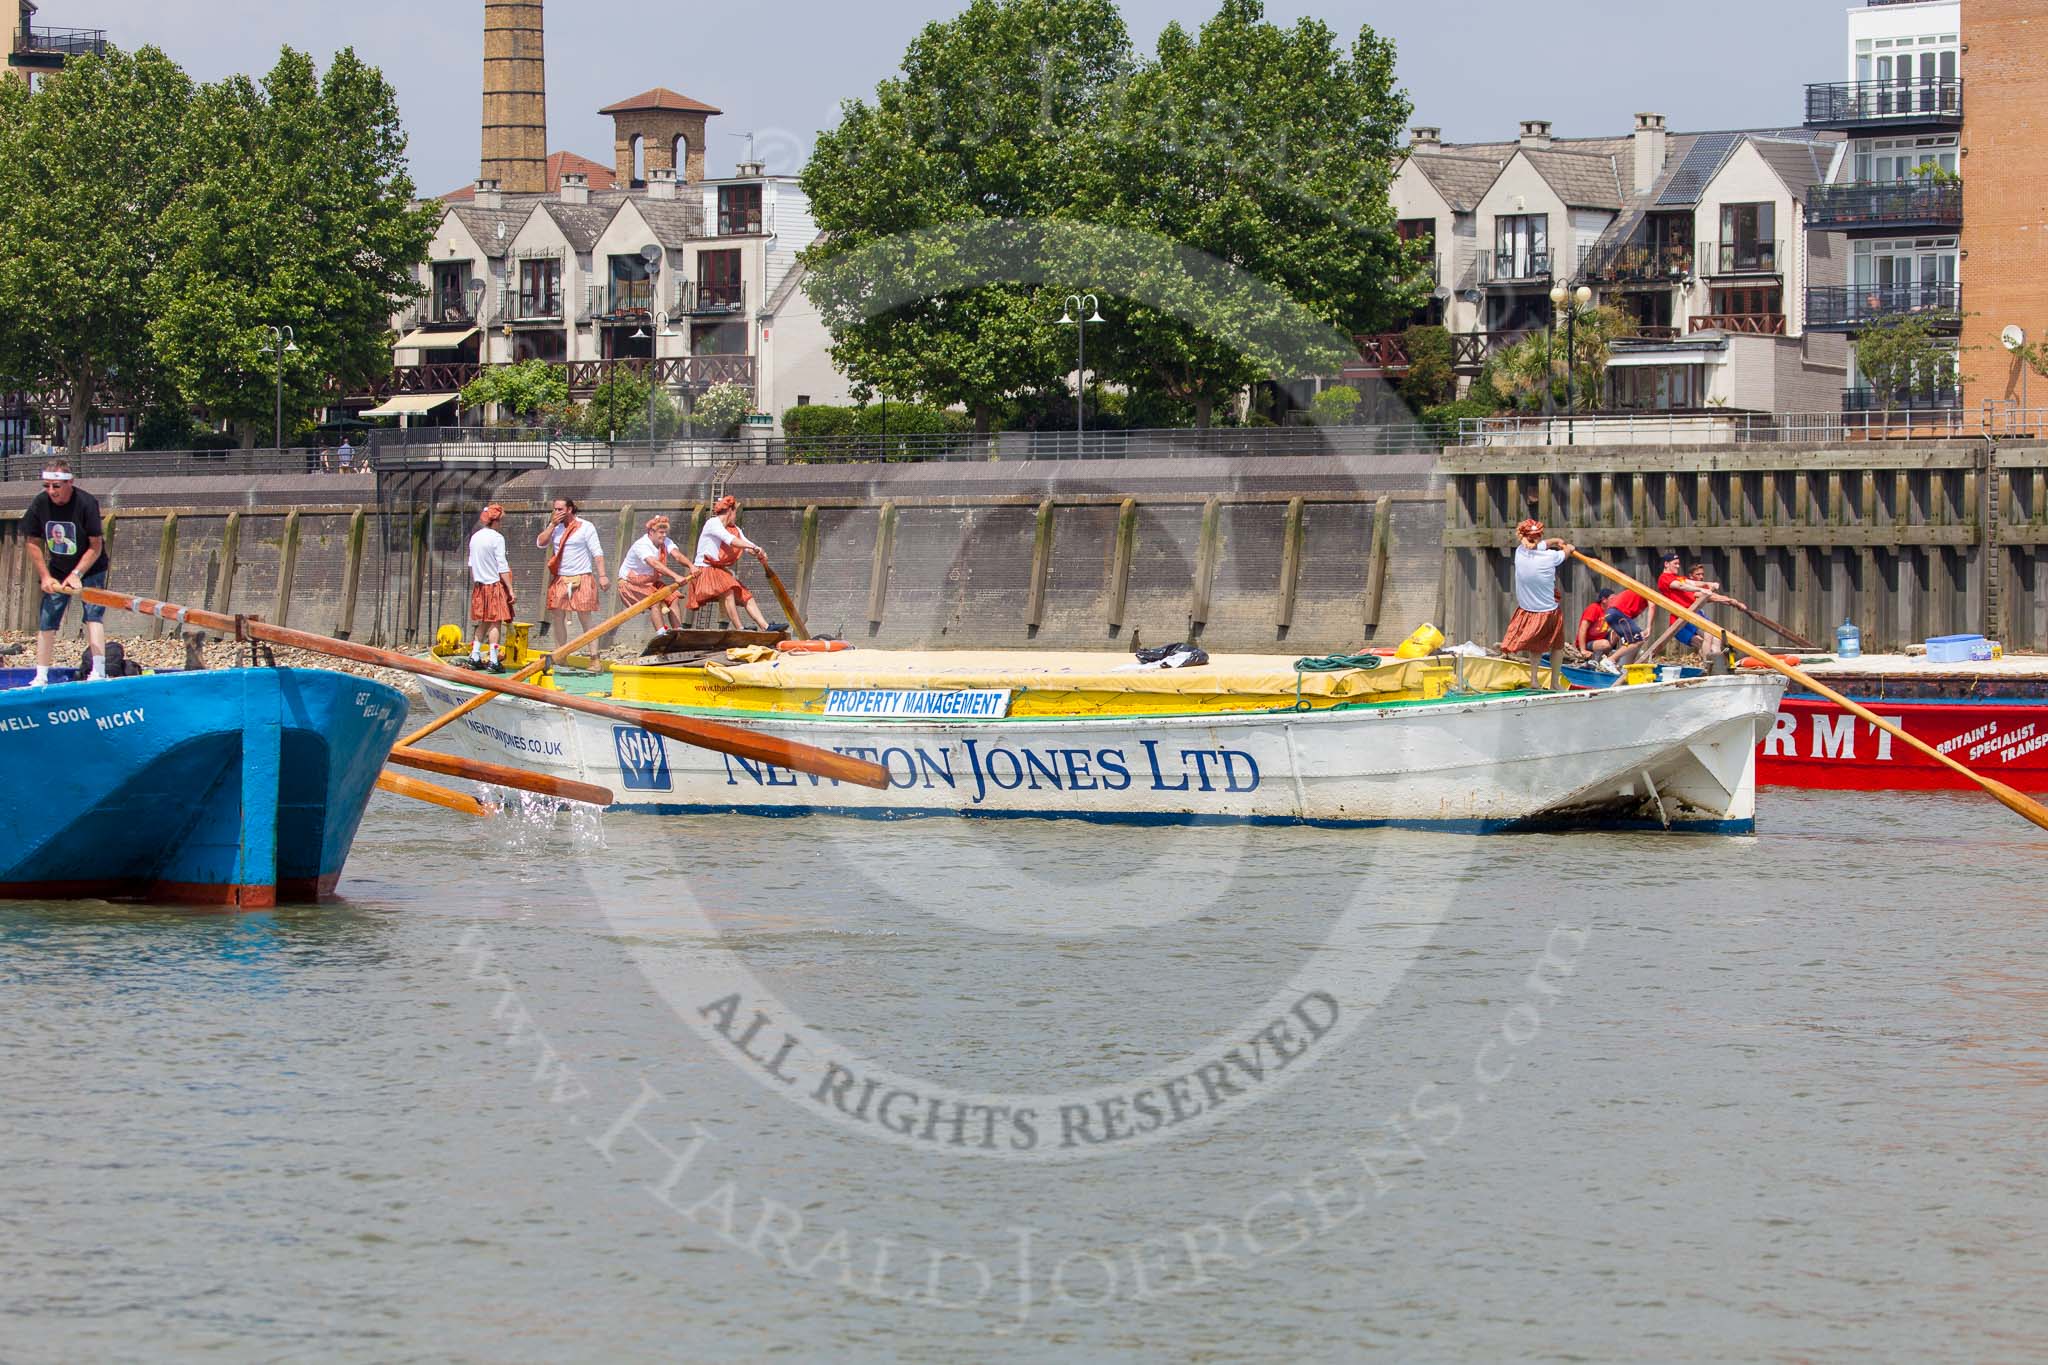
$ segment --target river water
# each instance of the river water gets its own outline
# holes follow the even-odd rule
[[[639,1360],[2020,1359],[2048,1354],[2048,1050],[2048,842],[1988,800],[1767,793],[1757,839],[1561,836],[1473,839],[1396,832],[1111,830],[1072,825],[515,816],[477,823],[378,797],[335,906],[232,919],[94,906],[0,908],[6,1196],[0,1203],[0,1359]]]

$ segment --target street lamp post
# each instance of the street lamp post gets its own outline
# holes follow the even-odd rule
[[[1565,316],[1567,331],[1565,370],[1567,393],[1568,445],[1575,445],[1575,327],[1581,314],[1589,309],[1593,300],[1593,290],[1582,284],[1574,290],[1559,282],[1550,292],[1554,310],[1562,310]]]
[[[649,385],[647,403],[647,436],[651,448],[655,440],[655,403],[659,356],[658,344],[652,347],[648,372]],[[654,314],[655,337],[662,339],[676,339],[682,335],[674,328],[669,315],[663,311]],[[649,340],[650,336],[643,322],[633,335],[633,340]]]
[[[274,449],[282,451],[282,400],[284,356],[288,353],[295,353],[299,350],[295,342],[295,333],[293,327],[269,325],[265,328],[271,335],[271,340],[264,353],[274,355],[276,364],[276,398],[274,432]]]
[[[1099,300],[1093,293],[1070,295],[1065,300],[1062,317],[1057,321],[1062,325],[1075,325],[1077,329],[1076,414],[1077,442],[1085,434],[1085,399],[1086,377],[1085,352],[1085,325],[1106,322],[1099,310]]]

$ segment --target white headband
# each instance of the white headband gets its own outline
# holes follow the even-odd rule
[[[41,477],[44,482],[70,482],[75,478],[70,472],[59,470],[43,470]]]

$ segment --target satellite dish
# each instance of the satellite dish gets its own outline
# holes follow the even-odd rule
[[[2009,352],[2016,352],[2026,345],[2026,335],[2023,329],[2014,325],[2005,327],[2000,336],[2001,345]]]
[[[1484,296],[1482,292],[1476,289],[1472,289],[1466,291],[1462,297],[1465,302],[1469,304],[1478,304],[1483,300]]]
[[[1433,298],[1439,301],[1448,301],[1452,296],[1452,292],[1448,286],[1439,285],[1433,292]]]
[[[656,266],[660,263],[662,256],[662,249],[657,245],[650,244],[641,248],[640,257],[651,267]]]

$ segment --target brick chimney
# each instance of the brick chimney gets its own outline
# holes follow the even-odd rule
[[[1638,113],[1635,120],[1634,143],[1634,161],[1635,189],[1639,194],[1649,190],[1665,167],[1668,155],[1668,135],[1666,117],[1656,113]]]
[[[1440,149],[1442,145],[1441,128],[1433,126],[1417,126],[1412,129],[1411,138],[1411,149]]]
[[[1549,149],[1552,145],[1552,123],[1548,120],[1524,120],[1520,123],[1519,146],[1529,149]]]
[[[648,170],[646,182],[647,197],[651,199],[672,201],[677,199],[677,171],[672,168],[657,168]]]
[[[583,173],[566,172],[561,176],[560,197],[562,203],[572,205],[587,205],[590,201],[590,194],[588,176]]]
[[[503,196],[501,184],[498,180],[491,178],[481,178],[476,182],[474,200],[475,207],[486,209],[498,209],[503,207]]]
[[[547,113],[543,0],[484,0],[484,86],[482,132],[482,177],[498,181],[508,193],[539,194],[547,190]]]
[[[758,161],[741,161],[736,164],[735,173],[737,178],[748,178],[765,176],[765,163]]]

